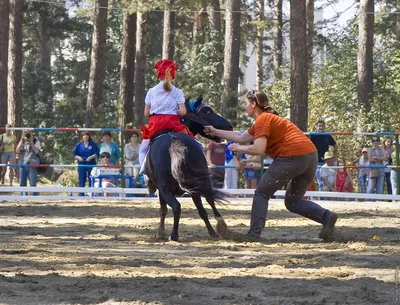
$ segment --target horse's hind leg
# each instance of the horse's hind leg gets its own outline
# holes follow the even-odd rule
[[[181,206],[180,204],[173,194],[172,194],[168,191],[164,189],[159,189],[159,194],[160,198],[163,198],[164,202],[169,205],[172,209],[174,218],[173,229],[171,233],[170,239],[174,241],[178,241],[179,235],[178,233],[179,229],[179,224],[181,212]]]
[[[212,209],[214,214],[215,219],[217,220],[217,224],[216,229],[217,227],[217,232],[223,236],[226,232],[227,232],[228,228],[222,216],[216,208],[214,199],[207,197],[206,198],[207,202],[208,202]]]
[[[215,238],[219,237],[219,236],[215,231],[211,225],[209,221],[208,215],[202,203],[201,198],[199,195],[195,195],[197,196],[192,196],[192,199],[195,204],[199,214],[205,223],[210,236],[210,237]]]
[[[160,215],[160,222],[158,232],[158,237],[162,239],[166,239],[165,228],[165,220],[167,213],[167,204],[163,196],[160,193],[159,197],[160,207],[159,211]]]

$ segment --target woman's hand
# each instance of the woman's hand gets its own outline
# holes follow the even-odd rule
[[[217,129],[210,125],[208,126],[204,126],[203,132],[207,135],[212,136],[216,136],[216,133]]]
[[[233,143],[229,145],[228,148],[229,150],[235,152],[239,152],[240,150],[240,145],[236,143]]]

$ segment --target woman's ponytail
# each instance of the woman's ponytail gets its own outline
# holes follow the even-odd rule
[[[264,107],[264,112],[265,112],[277,115],[279,116],[279,114],[276,110],[269,106],[265,106],[267,107]]]
[[[167,68],[169,69],[166,69],[164,83],[163,87],[165,91],[170,92],[171,92],[172,88],[171,87],[172,76],[171,75],[171,68]]]

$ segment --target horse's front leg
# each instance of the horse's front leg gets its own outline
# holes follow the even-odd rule
[[[207,212],[204,207],[202,203],[201,198],[199,195],[194,195],[196,196],[192,196],[192,199],[195,204],[197,209],[200,216],[203,220],[206,225],[208,232],[211,238],[219,238],[219,236],[211,225],[209,220]]]
[[[161,239],[166,239],[165,228],[165,220],[167,213],[167,204],[163,196],[160,193],[159,197],[160,207],[159,211],[160,215],[160,221],[158,231],[158,237]]]
[[[174,241],[178,241],[179,237],[178,230],[179,232],[179,224],[181,212],[181,206],[180,204],[173,194],[167,190],[163,189],[159,189],[160,199],[161,197],[163,198],[165,203],[169,205],[172,209],[174,218],[173,229],[171,233],[170,239]]]

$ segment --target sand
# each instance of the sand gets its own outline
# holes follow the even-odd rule
[[[400,202],[319,202],[324,206],[340,214],[334,241],[327,243],[317,238],[321,225],[286,211],[282,202],[271,201],[267,224],[261,242],[241,242],[233,240],[212,240],[190,199],[181,200],[183,206],[179,242],[160,240],[157,236],[159,208],[158,202],[144,198],[133,201],[0,202],[0,304],[238,304],[400,304],[399,266],[400,262]],[[251,201],[233,201],[227,205],[219,208],[230,229],[238,233],[247,233]],[[169,234],[172,227],[172,213],[169,209],[165,228]],[[206,206],[211,217],[212,211]],[[212,219],[213,227],[217,223]]]

